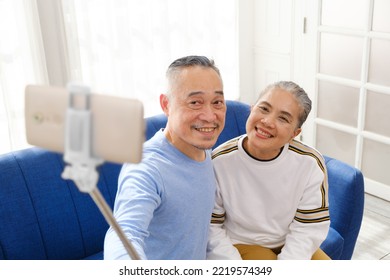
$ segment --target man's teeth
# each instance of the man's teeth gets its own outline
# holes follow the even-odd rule
[[[203,132],[211,132],[216,128],[197,128],[198,131]]]

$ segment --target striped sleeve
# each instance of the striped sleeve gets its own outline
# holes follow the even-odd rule
[[[312,148],[298,141],[294,140],[289,147],[290,150],[299,154],[307,156],[314,158],[318,166],[324,174],[324,179],[321,185],[319,186],[321,195],[321,204],[319,208],[307,210],[297,209],[297,211],[294,219],[299,222],[304,223],[316,223],[330,220],[329,214],[328,201],[328,179],[326,167],[325,162],[323,156],[319,152]]]
[[[221,214],[212,213],[211,224],[223,224],[225,219],[225,213]]]

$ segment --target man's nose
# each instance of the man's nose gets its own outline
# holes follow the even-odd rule
[[[204,106],[203,110],[202,108],[201,118],[206,121],[211,122],[215,121],[217,117],[216,110],[212,105],[206,105],[208,106]]]

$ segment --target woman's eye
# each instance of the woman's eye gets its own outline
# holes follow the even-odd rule
[[[282,116],[278,118],[283,122],[288,123],[290,122],[288,118]]]
[[[268,112],[269,111],[267,107],[263,106],[259,106],[259,109],[263,112]]]

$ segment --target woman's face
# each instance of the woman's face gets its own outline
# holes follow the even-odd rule
[[[282,147],[293,139],[301,132],[301,128],[297,128],[298,124],[299,116],[302,110],[296,98],[289,92],[278,88],[274,88],[264,94],[252,108],[246,124],[248,138],[244,143],[245,150],[256,158],[263,160],[273,159],[279,154]]]

